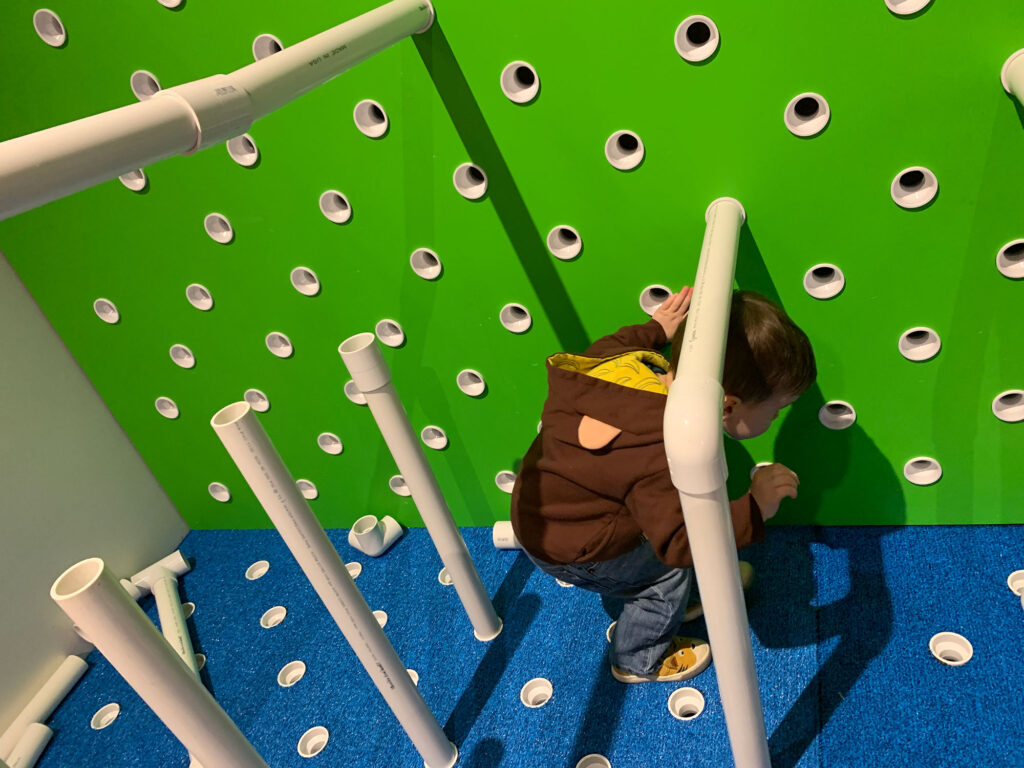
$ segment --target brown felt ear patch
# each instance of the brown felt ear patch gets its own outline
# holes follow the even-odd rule
[[[605,447],[616,437],[620,434],[622,430],[588,416],[583,416],[578,429],[578,436],[580,445],[589,450],[597,450]]]

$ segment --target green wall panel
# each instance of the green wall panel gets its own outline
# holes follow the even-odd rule
[[[645,285],[693,282],[708,203],[724,194],[741,200],[748,214],[737,264],[737,284],[777,299],[812,339],[819,364],[819,382],[760,439],[728,445],[733,496],[743,492],[754,461],[780,460],[802,476],[800,499],[784,503],[777,522],[822,524],[993,523],[1024,521],[1024,424],[999,422],[990,411],[994,396],[1024,386],[1022,282],[1005,278],[993,266],[998,248],[1024,234],[1024,111],[998,84],[1002,62],[1024,44],[1024,5],[1004,0],[969,7],[941,0],[913,18],[894,17],[880,1],[852,4],[713,2],[706,5],[521,2],[500,12],[491,3],[437,0],[434,28],[392,47],[253,125],[261,163],[243,169],[220,147],[148,166],[149,188],[135,194],[114,180],[0,223],[1,248],[192,527],[261,527],[269,524],[208,424],[212,414],[253,386],[267,393],[273,407],[261,419],[294,476],[311,479],[321,491],[313,506],[326,526],[347,526],[367,511],[421,525],[411,500],[391,493],[387,479],[397,471],[367,409],[348,402],[338,343],[388,317],[400,322],[408,338],[402,349],[383,349],[414,427],[440,425],[452,444],[427,455],[459,524],[480,526],[508,516],[508,499],[492,478],[515,464],[534,436],[546,388],[542,361],[553,351],[576,349],[626,323],[644,320],[637,298]],[[247,65],[255,35],[271,32],[289,45],[374,7],[373,2],[188,2],[176,12],[152,2],[52,5],[70,32],[61,50],[43,44],[31,27],[34,5],[16,0],[0,7],[5,44],[0,50],[0,140],[130,103],[129,74],[149,69],[165,87]],[[682,61],[672,44],[675,28],[691,12],[713,17],[722,35],[720,50],[701,66]],[[833,116],[822,134],[803,140],[788,133],[781,118],[788,100],[806,90],[826,96]],[[903,211],[889,197],[889,185],[900,169],[926,165],[940,180],[937,199],[923,210]],[[538,69],[541,94],[528,106],[511,103],[498,86],[503,66],[521,58]],[[637,131],[646,146],[645,162],[629,173],[613,169],[602,156],[605,139],[619,128]],[[839,265],[848,282],[840,296],[820,302],[802,290],[803,274],[820,261]],[[934,328],[943,340],[938,357],[909,363],[896,351],[899,334],[916,325]],[[490,191],[479,202],[462,199],[451,184],[455,166],[472,159],[487,171]],[[392,124],[383,139],[368,139],[352,123],[353,106],[366,97],[382,103]],[[545,248],[546,233],[560,223],[576,227],[585,245],[579,259],[559,262]],[[858,411],[855,426],[835,433],[820,426],[817,411],[827,400],[848,400]],[[902,477],[904,463],[917,455],[936,458],[945,473],[933,486],[915,487]],[[320,193],[333,187],[348,196],[355,214],[344,226],[330,223],[316,207]],[[427,282],[411,271],[408,257],[419,246],[436,250],[445,267],[440,279]],[[519,336],[502,328],[497,314],[508,301],[526,305],[535,322]],[[289,285],[289,272],[300,264],[316,271],[324,287],[316,297],[303,297]],[[224,246],[205,235],[202,218],[214,210],[230,218],[236,239]],[[487,396],[470,399],[454,385],[463,367],[485,374]],[[269,354],[262,340],[272,330],[289,335],[296,353],[285,361]],[[215,308],[203,313],[185,301],[185,287],[194,281],[211,290]],[[91,310],[97,297],[112,299],[122,313],[118,325],[103,324]],[[174,342],[191,347],[198,365],[183,371],[168,356]],[[315,442],[323,430],[341,436],[344,453],[328,456]],[[174,398],[182,416],[168,421],[153,408],[158,395]],[[219,504],[205,490],[214,481],[226,483],[234,499]]]

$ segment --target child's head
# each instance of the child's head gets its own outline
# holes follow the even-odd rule
[[[735,439],[746,439],[763,434],[777,416],[780,409],[792,403],[814,383],[817,374],[813,351],[806,335],[785,313],[779,306],[757,293],[749,291],[733,291],[723,375],[725,398],[723,413],[723,428]],[[673,339],[672,372],[677,368],[686,324],[684,319]]]

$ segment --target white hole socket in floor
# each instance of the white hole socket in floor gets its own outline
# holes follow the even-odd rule
[[[716,24],[709,17],[701,15],[692,15],[683,20],[677,28],[674,37],[674,42],[677,53],[685,60],[695,64],[706,60],[712,56],[718,48],[720,41],[720,34]]]
[[[172,399],[163,396],[156,399],[155,406],[159,414],[169,419],[176,419],[180,414],[178,407]]]
[[[792,99],[788,104],[784,112],[784,122],[788,130],[796,136],[803,138],[809,138],[822,132],[828,124],[830,117],[830,109],[828,103],[824,97],[818,94],[809,92],[800,94]]]
[[[169,354],[173,362],[181,368],[190,369],[196,366],[196,360],[194,355],[188,347],[180,344],[175,344],[169,349]]]
[[[1024,597],[1024,570],[1017,570],[1010,574],[1007,580],[1008,587],[1015,594]]]
[[[193,283],[186,287],[186,298],[192,306],[203,311],[209,311],[214,305],[214,301],[209,290],[200,284]]]
[[[261,626],[265,628],[271,628],[276,626],[283,622],[287,614],[287,609],[283,606],[274,606],[266,611],[261,617],[260,622]]]
[[[229,220],[224,215],[215,212],[207,215],[204,219],[204,228],[209,237],[215,241],[222,244],[228,244],[233,240],[234,232]]]
[[[207,662],[207,658],[205,654],[201,653],[195,653],[194,657],[196,661],[197,670],[200,671],[205,667]]]
[[[674,718],[685,721],[694,719],[702,713],[705,707],[705,700],[703,694],[695,688],[685,687],[675,691],[668,697],[668,709]]]
[[[113,302],[104,298],[99,298],[94,301],[93,306],[94,311],[100,319],[109,324],[114,324],[118,323],[120,316],[119,311]]]
[[[412,680],[414,684],[418,686],[419,679],[419,675],[417,671],[413,669],[407,669],[407,672]]]
[[[538,708],[548,703],[553,695],[553,687],[550,681],[544,678],[535,678],[530,680],[522,687],[520,697],[523,704],[528,707],[533,708]]]
[[[90,720],[90,727],[95,730],[99,730],[108,727],[119,715],[121,708],[118,703],[110,703],[97,710]]]
[[[536,70],[530,63],[523,61],[513,61],[505,66],[500,75],[500,84],[502,91],[507,98],[518,104],[527,104],[537,97],[540,87],[539,77]]]
[[[645,148],[643,142],[637,134],[628,130],[621,130],[615,132],[607,139],[604,150],[607,161],[618,170],[626,171],[634,169],[643,161],[645,154]]]
[[[270,404],[269,399],[265,393],[257,389],[249,389],[244,392],[243,398],[250,406],[254,411],[261,412],[267,412],[270,408]]]
[[[327,746],[329,739],[329,732],[324,726],[316,726],[306,731],[300,738],[297,747],[300,756],[307,758],[313,757],[320,753]]]
[[[373,615],[380,627],[384,627],[388,621],[388,616],[386,612],[382,610],[373,610]]]
[[[317,487],[312,481],[305,479],[300,479],[296,481],[296,486],[305,499],[310,500],[318,498],[319,493]]]
[[[608,758],[598,753],[592,753],[581,758],[576,764],[576,768],[611,768],[611,764]]]
[[[277,676],[278,685],[282,687],[290,687],[294,685],[302,679],[306,672],[307,666],[302,660],[297,660],[288,663],[282,667]]]
[[[254,581],[263,577],[270,570],[270,563],[266,560],[260,560],[251,564],[245,571],[245,577],[247,580]]]
[[[333,433],[325,432],[317,436],[317,444],[324,452],[333,455],[338,455],[342,453],[344,447],[342,442],[338,436]]]
[[[222,483],[216,482],[208,484],[208,492],[216,501],[224,503],[230,501],[231,497],[231,493],[227,486]]]
[[[448,571],[447,567],[442,567],[438,574],[437,578],[439,583],[445,586],[449,586],[453,585],[453,579]]]
[[[564,261],[572,260],[580,254],[583,246],[581,237],[576,229],[568,225],[560,225],[553,228],[547,236],[547,246],[550,252],[557,258]]]
[[[934,657],[945,664],[952,666],[961,666],[971,659],[973,655],[973,645],[964,637],[954,632],[942,632],[933,636],[929,643],[929,648]]]
[[[362,572],[363,568],[362,564],[356,561],[346,563],[346,568],[350,576],[353,580],[357,578]]]
[[[184,618],[188,619],[194,614],[196,607],[194,602],[189,601],[182,603],[182,613]]]

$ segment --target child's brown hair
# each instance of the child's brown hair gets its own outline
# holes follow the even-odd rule
[[[817,373],[814,355],[808,337],[785,313],[778,305],[756,292],[733,291],[722,382],[725,393],[738,397],[745,402],[760,403],[769,399],[774,395],[800,395],[814,383]],[[684,319],[672,340],[672,372],[677,371],[686,323]]]

